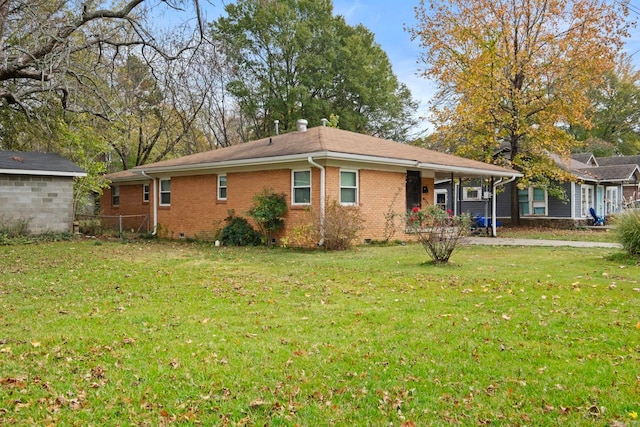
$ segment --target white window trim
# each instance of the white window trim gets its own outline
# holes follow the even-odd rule
[[[223,188],[227,191],[227,195],[228,197],[228,179],[226,174],[219,174],[217,178],[217,199],[220,200],[227,200],[227,199],[226,195],[225,197],[221,197],[221,189]],[[226,180],[226,184],[224,187],[221,186],[221,179],[223,176]]]
[[[434,191],[434,198],[433,203],[440,206],[445,210],[448,208],[448,191],[445,189],[437,189],[435,190]],[[444,204],[438,204],[437,199],[438,201],[438,195],[440,195],[441,194],[445,196],[445,200]]]
[[[311,205],[312,187],[312,173],[311,169],[301,169],[299,170],[292,170],[291,175],[291,197],[292,205],[301,206],[306,206]],[[309,172],[309,186],[295,186],[295,174],[299,172]],[[309,188],[309,202],[296,202],[295,197],[295,190],[299,188],[301,189],[304,188]]]
[[[470,187],[463,187],[463,190],[462,195],[463,201],[481,201],[482,199],[482,187],[475,187],[468,186]],[[477,195],[471,197],[469,196],[469,192],[476,192]]]
[[[616,213],[620,211],[620,197],[619,199],[620,192],[620,188],[617,186],[606,186],[605,189],[604,207],[604,211],[605,215],[610,215]],[[609,198],[613,195],[613,199]]]
[[[170,184],[172,179],[168,178],[162,178],[160,179],[159,180],[159,191],[158,195],[159,199],[159,206],[169,206],[171,205],[170,201],[169,203],[162,203],[162,195],[167,193],[169,194],[169,198],[171,198],[171,190],[167,191],[163,191],[162,188],[162,182],[165,181],[169,181]]]
[[[527,217],[544,217],[549,216],[548,193],[546,189],[544,189],[544,208],[545,214],[536,214],[535,211],[536,206],[534,204],[541,201],[534,201],[534,189],[538,187],[536,187],[531,186],[527,188],[528,196],[529,214],[520,216]]]
[[[144,184],[142,185],[143,195],[143,203],[148,203],[150,200],[150,184]]]
[[[590,218],[591,216],[590,211],[589,213],[589,208],[592,207],[597,210],[595,205],[596,201],[596,194],[595,185],[583,184],[581,186],[581,218]],[[590,190],[591,198],[589,205],[585,201],[585,190]]]
[[[359,170],[342,169],[338,172],[340,173],[339,178],[339,184],[340,204],[346,206],[357,206],[359,203]],[[342,172],[353,173],[355,174],[355,183],[356,183],[355,187],[347,186],[342,185]],[[342,188],[347,189],[355,189],[355,203],[347,202],[342,202]]]
[[[111,187],[111,199],[112,207],[119,207],[120,203],[120,187],[116,185]],[[114,203],[114,202],[117,197],[117,203]]]

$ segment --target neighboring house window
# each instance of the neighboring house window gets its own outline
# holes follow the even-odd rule
[[[218,200],[226,200],[227,198],[227,176],[225,175],[218,175]]]
[[[522,216],[529,215],[544,216],[548,216],[547,195],[546,189],[531,187],[523,190],[518,190],[518,198],[520,214]]]
[[[477,201],[481,200],[481,194],[482,188],[480,187],[463,187],[463,200],[466,201]]]
[[[119,186],[112,186],[111,189],[112,195],[112,206],[115,207],[119,206],[120,198],[120,191]]]
[[[358,201],[358,175],[357,171],[351,171],[342,170],[340,173],[340,203],[343,205],[357,205]]]
[[[446,211],[448,209],[447,196],[447,190],[435,190],[435,204],[439,206],[444,210]]]
[[[160,205],[165,206],[166,206],[170,205],[171,199],[171,180],[169,179],[160,179]]]
[[[611,187],[606,187],[605,194],[605,215],[613,214],[619,211],[619,188],[614,186],[609,186]]]
[[[150,188],[149,184],[143,184],[143,202],[147,203],[148,201],[149,203]]]
[[[304,171],[292,171],[292,179],[293,183],[292,194],[292,204],[296,205],[305,204],[311,204],[311,170],[306,170]]]
[[[594,187],[593,185],[581,185],[581,217],[590,217],[590,213],[589,210],[591,207],[595,208]]]

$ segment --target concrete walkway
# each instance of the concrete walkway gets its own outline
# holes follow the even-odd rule
[[[509,246],[527,246],[572,247],[589,247],[594,248],[598,247],[605,248],[622,248],[622,245],[617,243],[600,242],[578,241],[553,240],[523,239],[494,237],[471,237],[468,243],[475,245],[486,245]]]

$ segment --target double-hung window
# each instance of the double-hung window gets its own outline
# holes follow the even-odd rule
[[[614,186],[610,186],[605,188],[605,210],[604,215],[610,215],[619,212],[619,187]]]
[[[532,215],[539,216],[547,216],[548,212],[547,193],[545,189],[533,187],[522,190],[518,190],[518,199],[520,214],[522,216]]]
[[[143,184],[143,201],[144,203],[148,203],[150,198],[150,185],[148,184]]]
[[[113,186],[111,187],[112,205],[113,207],[117,207],[119,206],[120,198],[120,190],[119,186]]]
[[[160,179],[160,195],[159,193],[160,201],[159,205],[164,206],[169,206],[171,202],[171,179]]]
[[[292,171],[292,192],[293,196],[292,205],[307,205],[311,203],[311,170],[304,170],[302,171]]]
[[[218,175],[217,184],[217,191],[218,197],[217,195],[218,200],[227,200],[227,175]]]
[[[581,217],[590,217],[590,213],[589,209],[592,207],[595,208],[595,194],[593,185],[581,185]]]
[[[340,170],[340,203],[343,205],[358,205],[358,171]]]

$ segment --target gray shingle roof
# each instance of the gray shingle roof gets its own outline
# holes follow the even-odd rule
[[[18,151],[0,151],[0,173],[7,174],[34,175],[71,176],[86,176],[86,172],[72,162],[55,153],[20,152]]]
[[[595,162],[597,162],[597,160],[593,155],[592,153],[575,153],[571,155],[571,158],[585,164],[590,164],[590,161]]]
[[[613,165],[593,167],[584,169],[580,169],[577,171],[588,175],[600,181],[607,181],[611,182],[616,181],[627,181],[632,179],[634,175],[640,176],[640,168],[635,164],[623,164],[621,165]]]
[[[600,166],[623,165],[633,164],[640,165],[640,155],[635,156],[623,156],[601,157],[597,157],[596,160]]]

